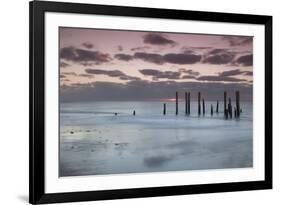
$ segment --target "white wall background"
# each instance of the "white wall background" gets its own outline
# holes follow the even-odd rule
[[[0,184],[0,204],[27,204],[28,198],[28,92],[28,47],[29,43],[28,32],[28,0],[20,0],[8,1],[1,1],[0,22],[0,103]],[[279,204],[281,200],[281,193],[279,193],[281,186],[280,171],[280,165],[281,145],[280,141],[281,133],[280,117],[281,113],[280,107],[276,107],[281,103],[281,92],[277,90],[281,85],[281,81],[279,81],[281,64],[280,60],[281,48],[280,35],[281,37],[281,6],[278,0],[265,0],[261,1],[241,0],[226,1],[224,0],[198,0],[194,1],[180,0],[150,0],[150,1],[138,0],[72,0],[72,2],[81,2],[101,4],[164,8],[209,11],[243,13],[273,15],[273,45],[274,61],[273,65],[274,105],[274,143],[273,147],[274,151],[274,189],[263,191],[253,191],[230,193],[224,193],[163,197],[106,201],[79,203],[80,204],[112,205],[151,204],[199,204],[234,205],[247,203],[254,204]]]

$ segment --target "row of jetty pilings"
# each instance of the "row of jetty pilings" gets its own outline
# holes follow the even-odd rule
[[[226,119],[234,117],[233,116],[233,112],[235,118],[239,118],[242,111],[240,105],[240,92],[238,91],[235,92],[235,106],[233,110],[231,98],[228,98],[227,100],[227,93],[228,92],[224,91],[224,98],[223,96],[224,104],[224,115]],[[202,114],[205,115],[205,99],[201,96],[201,92],[198,92],[198,116],[202,115],[201,114],[201,100],[202,102]],[[184,96],[185,104],[185,113],[186,115],[190,115],[190,92],[185,92],[185,98]],[[179,113],[179,102],[178,104],[179,96],[177,91],[176,93],[175,100],[176,110],[175,114],[178,115]],[[166,115],[167,112],[165,111],[167,110],[166,103],[164,103],[163,106],[163,115]],[[216,112],[218,115],[219,111],[219,100],[217,100],[216,103]],[[211,104],[211,116],[213,116],[214,110],[213,104]]]

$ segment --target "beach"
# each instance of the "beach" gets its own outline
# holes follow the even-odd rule
[[[220,102],[219,113],[210,114],[210,104],[216,105],[216,102],[206,101],[206,114],[198,116],[196,102],[191,102],[191,113],[189,117],[185,115],[183,102],[179,102],[179,115],[175,115],[175,106],[173,102],[167,102],[167,114],[163,116],[163,103],[154,101],[150,102],[123,102],[119,101],[115,102],[86,102],[60,103],[60,148],[59,173],[60,177],[71,176],[97,175],[173,171],[242,168],[253,167],[253,135],[252,104],[248,102],[241,102],[242,112],[240,118],[230,119],[225,119],[223,113],[223,106]],[[136,116],[132,115],[135,109]]]

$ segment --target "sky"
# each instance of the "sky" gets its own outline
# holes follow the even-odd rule
[[[157,101],[165,99],[173,99],[177,90],[182,98],[184,91],[191,92],[191,98],[195,100],[196,94],[199,90],[207,100],[215,100],[222,97],[224,91],[234,94],[235,90],[239,90],[241,94],[241,100],[252,100],[253,68],[253,36],[235,36],[198,34],[137,31],[110,30],[89,28],[71,28],[61,27],[59,31],[60,83],[60,97],[63,102],[94,101]]]

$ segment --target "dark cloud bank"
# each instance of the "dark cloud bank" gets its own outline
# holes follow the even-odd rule
[[[167,63],[181,65],[185,65],[198,63],[211,64],[219,65],[228,64],[240,66],[252,66],[253,62],[253,55],[244,55],[237,57],[237,53],[230,52],[225,49],[215,49],[210,52],[204,55],[196,54],[192,52],[176,53],[168,53],[163,55],[155,53],[143,52],[137,52],[132,55],[129,54],[119,53],[114,56],[117,59],[123,61],[129,61],[137,59],[138,60],[143,60],[143,61],[160,65]]]
[[[172,45],[172,46],[176,45],[176,42],[172,40],[169,39],[161,34],[153,33],[147,33],[149,34],[144,35],[143,40],[144,38],[144,43],[148,44],[157,45]]]
[[[60,50],[60,58],[63,60],[71,61],[72,62],[83,64],[93,62],[91,63],[99,64],[109,62],[111,59],[109,54],[106,54],[98,51],[94,51],[88,50],[72,47],[65,47],[61,49]]]
[[[168,53],[164,55],[161,55],[156,53],[138,52],[137,52],[132,55],[120,53],[115,55],[114,57],[119,60],[126,61],[137,59],[156,64],[161,65],[165,63],[177,64],[181,65],[186,64],[192,64],[200,62],[201,58],[201,56],[200,55],[181,53]]]
[[[252,72],[248,71],[243,71],[239,69],[231,70],[222,72],[215,76],[216,75],[204,76],[205,75],[200,76],[200,73],[192,70],[190,69],[180,69],[177,71],[163,71],[155,69],[140,69],[142,70],[138,70],[142,75],[147,76],[151,76],[153,80],[166,79],[172,80],[187,79],[194,79],[200,81],[213,81],[236,82],[247,82],[247,80],[239,78],[235,78],[235,76],[240,75],[244,75],[251,76]],[[119,77],[119,79],[124,80],[141,80],[141,78],[128,75],[119,70],[110,70],[92,69],[88,68],[90,69],[85,69],[86,74],[84,75],[105,75],[111,77]],[[73,72],[69,73],[70,72],[63,72],[62,74],[68,75],[73,74]],[[80,76],[84,76],[82,75],[80,74]]]
[[[132,80],[125,84],[109,82],[96,82],[92,84],[80,84],[69,86],[61,86],[61,96],[60,98],[62,102],[89,101],[129,101],[138,100],[140,101],[157,100],[165,98],[173,98],[177,90],[182,98],[185,91],[190,91],[191,93],[192,100],[196,100],[197,94],[200,91],[206,100],[223,100],[223,92],[226,91],[233,97],[236,90],[240,90],[241,96],[241,101],[248,101],[252,100],[252,86],[247,84],[239,83],[227,83],[227,84],[216,82],[210,82],[206,83],[198,82],[176,82],[171,80],[166,82],[160,81],[152,82],[141,80]]]
[[[252,66],[253,62],[253,54],[242,55],[238,55],[234,52],[231,52],[227,49],[212,49],[203,55],[192,51],[185,51],[181,53],[170,53],[162,54],[146,52],[135,52],[134,54],[118,53],[114,54],[114,58],[121,61],[126,61],[139,60],[160,65],[167,63],[181,65],[185,65],[198,63],[213,64],[220,65],[225,64],[229,64],[239,66]],[[61,62],[60,66],[65,67],[70,66],[66,61],[80,64],[86,66],[93,64],[101,64],[110,62],[114,59],[109,54],[99,51],[87,50],[94,47],[94,45],[87,43],[83,43],[82,46],[88,49],[83,49],[70,46],[71,47],[65,47],[60,49],[60,54]],[[171,41],[162,37],[155,42],[161,43],[161,41],[167,43]],[[152,41],[151,37],[148,38]],[[123,49],[119,49],[120,52]]]

